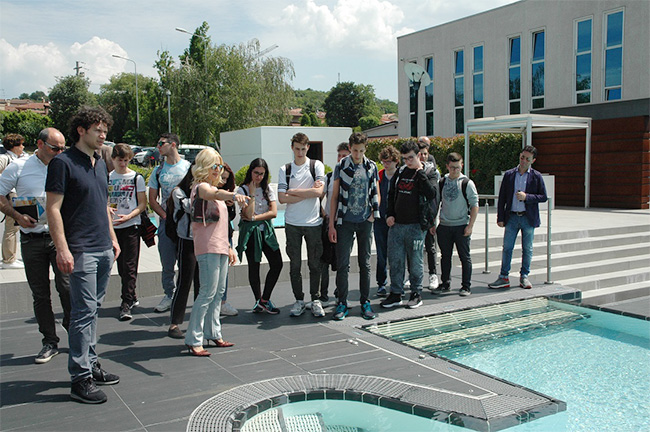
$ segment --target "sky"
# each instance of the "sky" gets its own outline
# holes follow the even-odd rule
[[[210,26],[208,33],[213,43],[232,45],[258,38],[262,50],[277,43],[278,47],[266,55],[286,58],[292,61],[296,75],[291,83],[294,89],[330,90],[339,80],[373,85],[377,97],[397,102],[397,37],[508,4],[515,0],[190,0],[113,0],[102,2],[90,0],[0,0],[0,98],[10,98],[40,90],[46,93],[57,83],[56,78],[73,74],[77,60],[91,83],[90,91],[97,93],[113,74],[134,71],[134,63],[112,57],[113,54],[133,59],[140,75],[158,77],[153,66],[159,51],[168,50],[176,59],[189,45],[190,36],[174,30],[177,26],[192,32],[205,20]]]

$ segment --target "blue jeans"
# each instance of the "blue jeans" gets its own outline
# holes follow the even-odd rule
[[[355,236],[356,234],[357,241],[359,273],[360,280],[359,284],[360,296],[360,303],[363,304],[369,299],[371,266],[370,265],[371,247],[372,223],[368,221],[357,223],[347,222],[343,221],[342,225],[336,226],[337,236],[336,250],[337,260],[336,289],[339,302],[347,302],[349,283],[348,279],[349,271],[350,257]]]
[[[160,218],[159,226],[157,231],[158,237],[158,247],[160,259],[162,267],[162,286],[165,295],[172,298],[175,287],[174,279],[175,275],[176,254],[177,246],[166,234],[165,229],[165,220]]]
[[[391,293],[404,294],[404,277],[407,264],[408,262],[409,278],[412,292],[422,293],[422,282],[424,270],[423,256],[425,232],[421,228],[419,224],[396,224],[389,228],[388,237],[388,260],[390,267]]]
[[[222,297],[225,290],[228,271],[228,255],[222,254],[206,253],[196,257],[199,267],[200,288],[199,293],[193,305],[185,339],[186,344],[192,346],[202,346],[204,339],[221,339],[221,326],[219,317]]]
[[[439,225],[436,230],[438,242],[441,253],[441,265],[442,269],[441,280],[443,286],[447,287],[451,287],[451,271],[453,248],[455,244],[462,267],[462,279],[461,286],[468,289],[471,287],[472,263],[470,253],[470,246],[471,236],[464,236],[464,232],[466,225],[450,226]]]
[[[512,254],[519,230],[522,232],[522,265],[520,271],[520,277],[526,277],[529,275],[533,252],[533,247],[534,227],[531,226],[525,214],[521,216],[511,213],[505,227],[505,230],[502,253],[502,260],[500,276],[504,278],[508,277],[511,267]]]
[[[385,286],[387,283],[387,256],[388,234],[389,228],[386,224],[385,219],[375,219],[374,224],[374,235],[376,247],[376,280],[378,286]]]
[[[71,312],[69,330],[69,356],[68,367],[72,382],[83,380],[92,376],[92,366],[97,362],[96,345],[96,327],[98,312],[104,298],[110,275],[111,268],[114,261],[114,251],[110,249],[102,252],[82,252],[73,254],[74,262],[74,268],[70,278],[70,294]]]

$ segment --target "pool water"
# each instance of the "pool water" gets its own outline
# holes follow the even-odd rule
[[[561,304],[560,308],[587,314],[589,318],[562,325],[529,331],[501,339],[472,344],[440,351],[436,354],[503,379],[504,379],[567,402],[567,411],[509,429],[513,431],[650,431],[650,322],[609,313]]]

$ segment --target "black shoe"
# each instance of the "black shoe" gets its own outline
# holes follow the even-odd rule
[[[450,292],[450,285],[442,283],[437,288],[432,291],[432,293],[437,294],[446,293]]]
[[[113,385],[119,383],[120,379],[119,376],[109,373],[108,373],[102,369],[101,370],[101,366],[98,361],[92,368],[92,376],[94,380],[97,385]]]
[[[49,362],[53,357],[59,353],[57,345],[51,344],[46,343],[38,354],[35,359],[35,364],[43,364]]]
[[[423,304],[421,296],[418,292],[412,292],[409,300],[406,307],[409,309],[413,309],[417,308]]]
[[[121,321],[127,321],[132,319],[131,308],[127,304],[123,304],[120,308],[119,319]]]
[[[184,338],[184,334],[183,333],[178,326],[173,328],[170,328],[168,331],[168,336],[175,339],[182,339]]]
[[[391,308],[393,307],[402,305],[402,298],[400,294],[393,293],[391,292],[386,299],[385,299],[380,302],[380,306],[384,308]]]
[[[71,383],[71,391],[70,395],[71,399],[84,403],[93,404],[100,404],[107,401],[107,396],[103,391],[97,388],[92,378],[85,378],[87,379]]]
[[[470,288],[465,287],[461,287],[460,292],[459,290],[459,295],[462,296],[467,296],[471,295],[471,291]]]

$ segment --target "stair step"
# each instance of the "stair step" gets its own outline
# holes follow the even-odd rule
[[[643,282],[650,281],[650,271],[644,271],[624,270],[616,272],[612,272],[602,275],[598,275],[597,279],[592,275],[563,280],[561,285],[572,287],[580,290],[584,292],[604,288],[617,287],[623,290],[625,285]]]
[[[650,295],[650,281],[646,280],[644,281],[638,282],[622,285],[624,286],[616,286],[591,290],[582,292],[582,302],[587,304],[598,305],[633,299]]]

